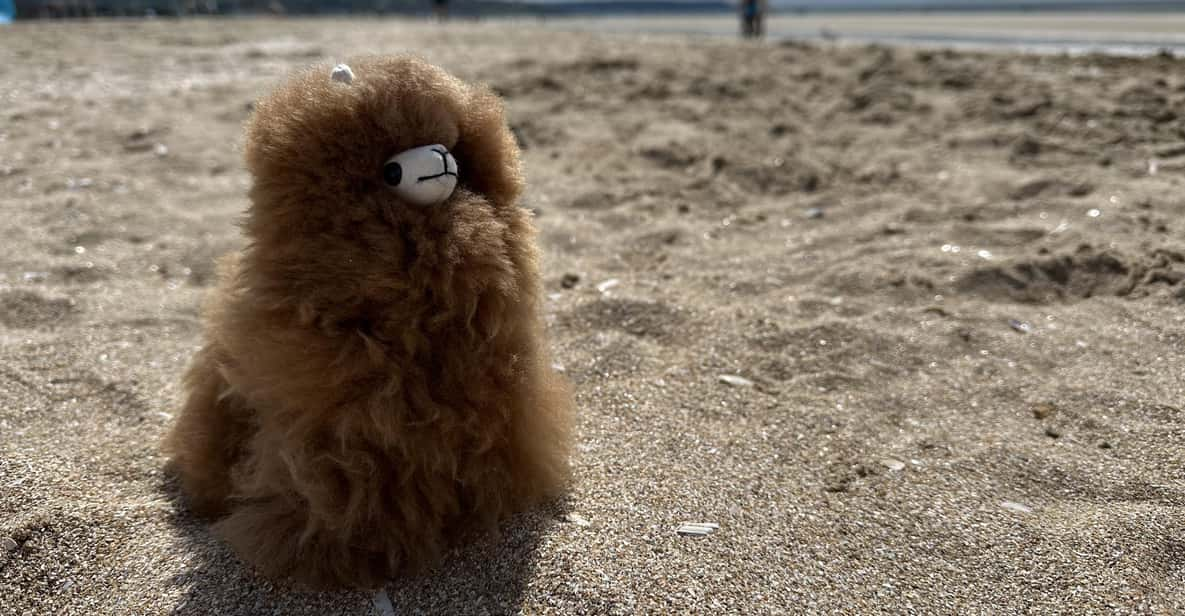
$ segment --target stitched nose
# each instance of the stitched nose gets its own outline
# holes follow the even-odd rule
[[[440,158],[441,166],[438,171],[418,177],[417,181],[421,182],[450,176],[456,178],[456,161],[443,146],[436,146],[430,146],[430,151]]]

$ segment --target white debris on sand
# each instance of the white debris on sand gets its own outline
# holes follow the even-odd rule
[[[737,375],[725,374],[718,376],[720,382],[737,387],[750,387],[754,385],[754,381]]]
[[[384,590],[378,590],[372,597],[372,604],[377,615],[380,616],[395,616],[396,613],[393,605],[386,591]]]
[[[714,533],[719,529],[719,525],[715,523],[699,522],[683,522],[676,529],[677,533],[682,536],[691,536],[696,537],[705,536]]]
[[[1000,504],[1001,507],[1019,513],[1031,513],[1034,509],[1024,504],[1012,501],[1002,501]]]

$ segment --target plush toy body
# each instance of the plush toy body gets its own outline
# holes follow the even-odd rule
[[[244,228],[250,245],[224,262],[220,285],[207,307],[206,343],[186,376],[187,401],[166,444],[193,510],[219,518],[215,527],[243,559],[273,577],[290,577],[314,586],[373,587],[394,576],[429,566],[458,535],[492,526],[508,515],[561,492],[568,478],[571,399],[566,383],[550,366],[540,313],[541,290],[530,214],[515,204],[523,184],[516,145],[506,126],[500,101],[489,89],[468,85],[417,59],[365,58],[334,69],[325,66],[305,72],[259,103],[247,130],[246,157],[254,182]]]

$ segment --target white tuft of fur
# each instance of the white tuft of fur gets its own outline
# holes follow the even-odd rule
[[[331,73],[331,79],[336,82],[348,84],[352,83],[354,75],[350,67],[346,64],[338,64],[333,69]]]

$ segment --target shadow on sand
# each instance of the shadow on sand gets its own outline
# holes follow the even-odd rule
[[[500,536],[488,538],[449,552],[441,564],[428,574],[391,582],[385,589],[396,614],[511,614],[520,612],[527,583],[533,572],[537,549],[542,533],[566,511],[567,504],[559,502],[514,517],[503,525]],[[323,616],[339,614],[377,614],[373,593],[357,591],[315,592],[287,587],[260,577],[235,557],[232,550],[211,533],[208,522],[189,513],[175,480],[170,476],[159,488],[175,506],[169,521],[181,539],[184,552],[177,557],[189,560],[184,572],[170,580],[173,586],[182,588],[182,597],[173,612],[174,616],[218,615],[237,616],[272,614]]]

